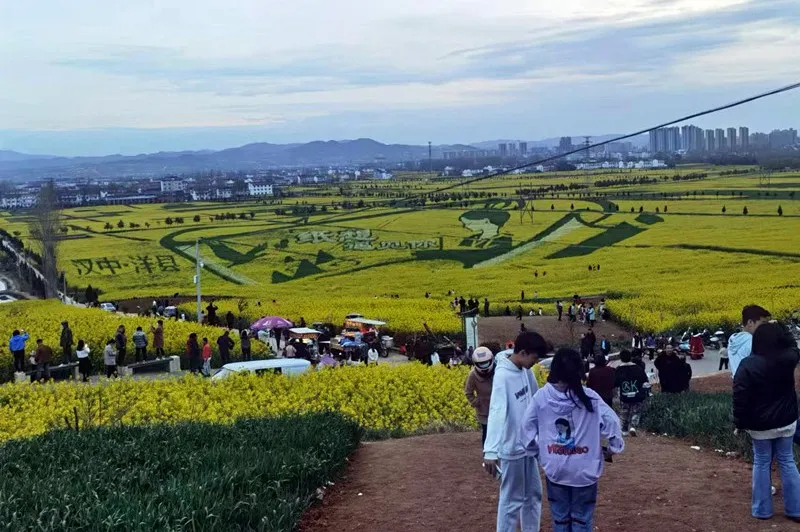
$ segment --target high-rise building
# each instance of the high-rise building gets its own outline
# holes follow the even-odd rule
[[[500,156],[505,158],[508,154],[508,145],[505,143],[500,143],[498,147],[499,147]]]
[[[725,130],[721,128],[716,128],[715,133],[716,147],[717,151],[723,151],[726,149],[726,145]]]
[[[705,145],[708,152],[713,152],[717,150],[717,146],[715,140],[715,131],[712,129],[705,130],[706,141]]]
[[[797,131],[794,129],[790,129],[786,130],[773,130],[769,135],[769,147],[772,149],[780,149],[793,146],[797,144]]]
[[[745,152],[749,150],[749,127],[739,127],[739,143],[741,151]]]
[[[737,131],[735,127],[727,127],[727,133],[728,149],[731,151],[738,151],[737,136]]]
[[[666,144],[666,152],[670,153],[674,153],[681,149],[681,133],[679,127],[670,127],[666,129],[666,137],[667,135]]]
[[[705,145],[704,132],[702,128],[691,125],[690,128],[690,150],[700,152],[704,151]]]
[[[559,153],[565,153],[573,150],[572,140],[571,137],[561,137],[559,144]]]
[[[519,152],[522,157],[527,156],[528,150],[527,142],[520,142],[519,145]]]
[[[763,133],[759,133],[757,132],[750,135],[749,144],[755,148],[768,148],[770,145],[770,135]]]
[[[691,150],[690,149],[689,144],[690,131],[691,125],[685,125],[681,127],[681,148],[687,151]]]
[[[657,148],[657,130],[650,130],[649,133],[649,152],[651,153],[655,153],[658,151]]]

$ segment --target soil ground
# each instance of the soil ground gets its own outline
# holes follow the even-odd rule
[[[300,532],[377,531],[494,531],[498,484],[481,470],[480,435],[476,432],[433,435],[365,443],[358,449],[342,479],[330,489],[324,500],[306,513],[300,527]],[[749,516],[751,468],[743,461],[721,457],[708,450],[694,451],[688,442],[644,434],[626,441],[627,450],[606,467],[600,486],[595,522],[595,531],[629,532],[646,530],[739,532],[786,531],[800,528],[782,515],[781,488],[775,499],[775,515],[770,521],[758,521]],[[546,499],[543,505],[542,531],[552,531]]]
[[[560,323],[555,316],[523,316],[522,322],[528,330],[537,332],[556,347],[567,345],[575,347],[579,345],[582,332],[588,330],[587,325],[579,322],[570,325],[565,315]],[[501,316],[503,317],[494,317],[480,318],[478,322],[479,339],[481,343],[496,343],[503,347],[509,342],[513,342],[520,331],[520,321],[513,317]],[[599,343],[602,335],[606,335],[613,345],[630,345],[631,334],[613,322],[598,321],[594,328]]]

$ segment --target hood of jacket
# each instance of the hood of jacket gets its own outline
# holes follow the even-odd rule
[[[735,376],[738,367],[742,360],[751,354],[752,348],[752,334],[746,331],[742,331],[732,335],[729,339],[728,350],[729,363],[732,377]]]

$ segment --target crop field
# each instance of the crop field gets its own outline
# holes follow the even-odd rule
[[[447,305],[453,294],[490,299],[493,313],[518,306],[525,291],[524,311],[540,306],[552,313],[555,299],[568,299],[574,294],[607,296],[610,310],[624,323],[647,330],[662,330],[691,325],[714,326],[735,320],[743,304],[758,302],[780,316],[800,306],[800,197],[800,173],[763,174],[753,168],[691,167],[665,170],[605,171],[502,176],[466,186],[456,179],[432,180],[421,174],[390,181],[362,181],[333,186],[287,188],[281,201],[241,203],[199,203],[87,207],[64,211],[67,234],[61,246],[61,266],[71,286],[101,288],[103,300],[194,294],[195,243],[204,264],[202,284],[204,294],[246,299],[248,317],[269,314],[334,322],[355,311],[388,321],[394,331],[419,331],[424,321],[437,331],[459,331],[460,323]],[[0,214],[0,227],[27,240],[29,216],[22,211]],[[526,203],[530,210],[519,208],[520,189],[535,197]],[[237,308],[237,301],[221,302],[223,310]],[[446,185],[452,189],[432,194]]]

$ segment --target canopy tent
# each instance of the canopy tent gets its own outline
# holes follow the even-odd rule
[[[347,319],[347,322],[352,323],[356,325],[364,325],[376,327],[383,326],[387,324],[381,321],[363,318],[353,318],[351,319]]]
[[[321,331],[316,330],[311,328],[303,327],[298,328],[293,328],[289,329],[289,333],[296,335],[318,335],[322,334]]]
[[[250,329],[256,331],[263,330],[292,328],[294,324],[290,321],[284,318],[277,316],[267,316],[263,317],[251,324]]]

